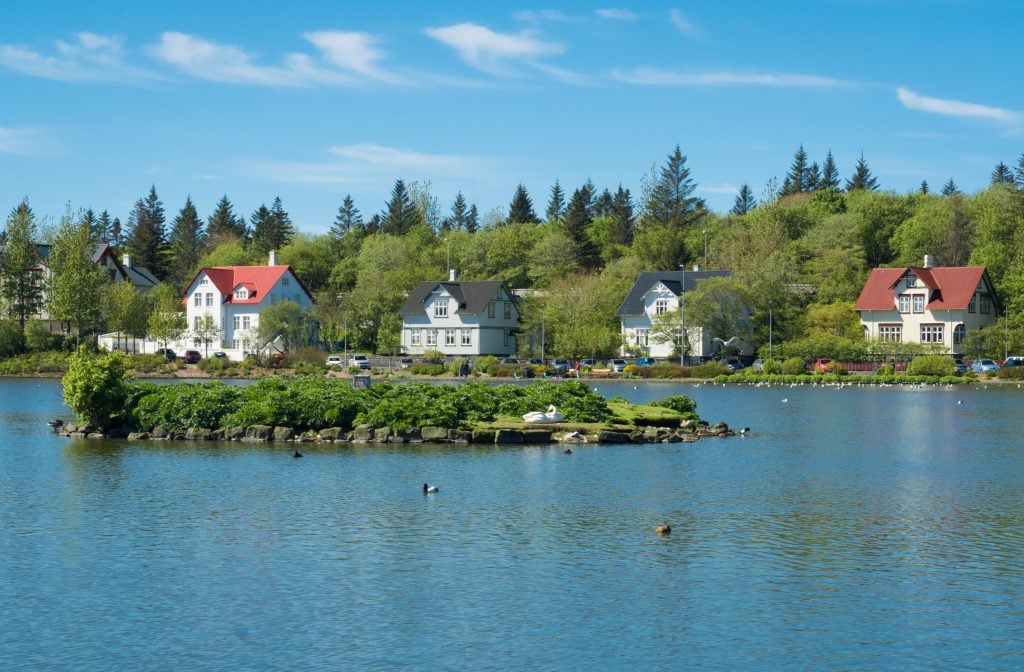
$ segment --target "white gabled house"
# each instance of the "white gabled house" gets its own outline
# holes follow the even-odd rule
[[[223,345],[214,349],[225,351],[230,360],[239,361],[257,348],[257,335],[260,311],[282,300],[294,301],[307,310],[313,303],[312,297],[301,281],[288,265],[277,265],[276,253],[271,252],[267,266],[238,266],[202,268],[185,289],[185,300],[188,332],[179,345],[184,348],[199,348],[203,344],[194,336],[208,316],[220,334],[219,342]]]
[[[622,347],[621,352],[623,356],[631,352],[662,359],[672,357],[674,342],[657,342],[652,332],[657,315],[678,310],[682,299],[685,312],[685,291],[694,291],[699,281],[710,278],[731,277],[730,271],[701,271],[696,269],[691,271],[642,272],[616,312],[621,321]],[[737,341],[734,334],[714,334],[700,327],[689,324],[686,329],[689,348],[687,355],[688,361],[706,359],[718,353],[721,347],[714,338],[728,338],[739,345],[744,354],[751,354],[749,345]]]
[[[403,351],[409,354],[421,354],[429,350],[436,350],[451,356],[512,355],[517,351],[516,335],[520,324],[519,301],[501,281],[457,281],[455,271],[451,270],[448,281],[429,281],[419,283],[410,294],[400,310],[403,321],[401,344]]]

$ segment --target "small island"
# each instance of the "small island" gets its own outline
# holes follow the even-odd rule
[[[96,356],[83,349],[74,355],[63,383],[66,404],[76,413],[77,421],[56,428],[59,433],[72,437],[271,442],[432,443],[654,443],[694,441],[702,437],[721,437],[735,434],[725,423],[710,425],[698,417],[694,400],[679,394],[647,405],[632,404],[619,397],[608,400],[579,381],[541,381],[528,385],[469,383],[458,385],[422,383],[382,383],[359,389],[343,379],[316,377],[262,379],[249,386],[234,386],[219,382],[160,384],[132,380],[128,360],[121,352]],[[524,420],[523,416],[554,405],[565,419],[541,425]]]

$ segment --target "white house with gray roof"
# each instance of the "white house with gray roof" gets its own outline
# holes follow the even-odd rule
[[[520,325],[520,308],[518,300],[502,281],[457,281],[454,269],[446,281],[428,281],[419,283],[412,291],[400,310],[403,321],[401,349],[408,354],[421,354],[429,350],[435,350],[451,356],[514,355],[517,350],[516,336]]]
[[[664,359],[672,356],[674,342],[657,342],[653,333],[655,317],[660,314],[679,310],[681,299],[685,313],[685,291],[694,291],[699,281],[710,278],[731,277],[730,271],[679,271],[642,272],[616,312],[616,316],[620,317],[623,342],[622,355],[631,352]],[[713,334],[699,326],[687,324],[688,360],[703,360],[718,352],[719,344],[714,341],[715,336],[733,336]]]

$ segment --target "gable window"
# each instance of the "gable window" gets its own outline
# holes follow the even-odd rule
[[[205,285],[208,283],[208,279],[204,277],[205,278],[201,279],[199,284],[201,285]]]
[[[655,301],[655,314],[658,315],[668,312],[668,299],[660,298]]]
[[[896,324],[885,324],[879,326],[879,338],[881,341],[898,343],[902,342],[902,325]]]
[[[917,282],[917,276],[913,273],[908,273],[906,276],[906,288],[910,289],[915,287]]]
[[[980,314],[989,314],[991,311],[991,300],[989,295],[985,294],[980,297]]]
[[[202,304],[202,294],[198,292],[194,294],[194,306],[199,308]]]
[[[472,344],[471,337],[472,331],[469,329],[462,329],[461,332],[461,346],[469,346]]]
[[[504,301],[503,304],[504,319],[511,319],[511,309],[512,305],[510,301]]]
[[[442,299],[434,302],[433,307],[433,314],[435,318],[444,318],[448,317],[448,303],[447,299]]]
[[[972,295],[969,302],[968,309],[968,313],[976,313],[976,295]]]
[[[456,329],[445,329],[445,346],[454,346],[456,341]]]
[[[487,314],[488,318],[495,318],[495,301],[492,300],[488,302],[487,310]]]
[[[921,326],[921,343],[938,344],[943,343],[943,324],[926,324]]]
[[[898,297],[899,313],[910,313],[910,295],[901,295]]]
[[[955,326],[953,334],[953,344],[958,345],[962,344],[965,336],[965,327],[962,323]]]
[[[924,313],[924,295],[920,294],[914,294],[913,297],[913,313]]]
[[[410,335],[410,346],[420,346],[421,342],[421,331],[418,329],[413,329],[409,331]]]
[[[283,277],[282,280],[281,284],[284,286],[288,286],[290,281],[288,277]]]
[[[243,287],[238,287],[234,293],[234,297],[238,299],[247,299],[248,295],[247,290]]]

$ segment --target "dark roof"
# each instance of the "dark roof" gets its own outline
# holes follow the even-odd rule
[[[159,280],[154,276],[145,267],[127,266],[122,265],[131,283],[137,288],[144,288],[153,287],[159,284]]]
[[[660,282],[678,297],[681,293],[682,283],[685,283],[685,291],[693,291],[696,287],[698,282],[708,278],[731,277],[731,271],[658,271],[654,272],[642,272],[616,312],[616,316],[644,315],[644,297],[653,286]]]
[[[504,288],[513,301],[518,304],[518,299],[504,285],[503,281],[425,281],[419,283],[411,292],[399,311],[400,315],[410,315],[422,313],[424,309],[424,302],[436,289],[440,287],[447,291],[458,303],[458,309],[454,312],[465,314],[479,314],[485,309],[489,301],[500,288]]]

